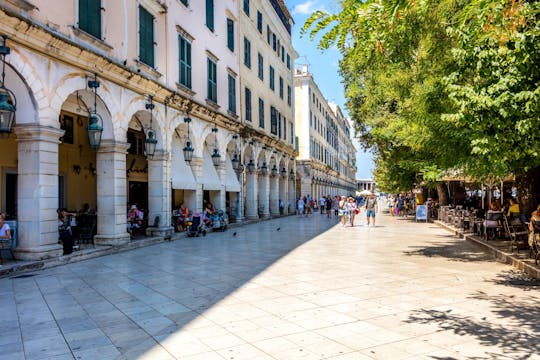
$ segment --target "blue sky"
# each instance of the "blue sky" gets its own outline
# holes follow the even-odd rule
[[[293,44],[299,56],[295,63],[297,65],[304,64],[308,64],[310,72],[314,75],[314,79],[327,100],[338,104],[346,115],[345,100],[341,78],[338,72],[339,62],[341,55],[337,49],[330,49],[323,52],[317,49],[317,45],[316,41],[310,41],[308,36],[300,37],[300,31],[305,21],[311,13],[317,10],[326,10],[330,12],[334,12],[338,11],[340,6],[338,0],[286,0],[285,2],[293,17],[295,22],[293,29]],[[358,151],[357,156],[357,178],[372,178],[373,163],[371,154],[363,152],[357,144]]]

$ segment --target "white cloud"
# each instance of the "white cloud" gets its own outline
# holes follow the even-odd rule
[[[303,3],[301,3],[297,5],[293,8],[292,14],[294,15],[298,14],[309,15],[313,12],[313,8],[316,2],[312,0],[308,0]]]

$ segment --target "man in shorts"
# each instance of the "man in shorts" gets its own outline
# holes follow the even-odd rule
[[[365,206],[367,221],[367,226],[371,225],[370,224],[370,218],[374,219],[373,220],[373,226],[375,226],[375,216],[377,211],[378,213],[378,207],[377,200],[375,197],[374,193],[370,193],[370,194],[366,201]]]

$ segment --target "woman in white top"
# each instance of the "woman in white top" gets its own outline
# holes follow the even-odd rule
[[[298,200],[297,205],[298,211],[298,215],[301,216],[304,214],[304,208],[305,204],[302,197],[301,196]]]
[[[10,228],[8,224],[4,222],[5,218],[5,215],[2,213],[0,213],[0,239],[10,239],[11,237]]]

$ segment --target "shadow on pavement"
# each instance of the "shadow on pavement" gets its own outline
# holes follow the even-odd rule
[[[495,279],[489,281],[498,285],[502,285],[516,287],[526,291],[540,290],[540,279],[533,278],[526,274],[518,270],[510,270],[499,273]]]
[[[409,251],[405,251],[404,254],[411,256],[440,257],[446,258],[453,261],[462,261],[466,262],[475,261],[492,261],[493,257],[487,254],[472,244],[464,241],[453,241],[449,242],[443,242],[431,243],[426,246],[411,246]],[[452,235],[441,235],[435,237],[448,238],[452,238]]]
[[[462,336],[474,337],[484,346],[488,347],[493,346],[501,349],[503,354],[486,352],[483,356],[467,357],[467,359],[528,359],[538,354],[538,347],[540,336],[538,329],[540,317],[538,316],[537,305],[533,308],[530,304],[512,303],[503,299],[503,295],[492,297],[478,293],[476,297],[490,302],[491,306],[495,308],[494,312],[506,317],[514,315],[513,319],[517,321],[517,325],[511,328],[501,325],[497,325],[485,318],[479,319],[469,316],[453,314],[451,310],[446,311],[432,310],[419,310],[412,314],[406,322],[418,324],[437,324],[442,331],[451,331],[457,335]]]
[[[316,219],[310,220],[292,217],[272,220],[232,229],[224,233],[212,233],[205,237],[189,238],[86,261],[49,270],[25,281],[35,281],[54,317],[74,356],[88,356],[99,349],[90,343],[88,348],[70,340],[66,333],[72,328],[81,326],[85,329],[98,329],[103,333],[100,338],[100,345],[109,347],[110,351],[119,352],[123,359],[135,359],[157,351],[168,356],[177,356],[161,345],[171,336],[195,320],[204,317],[205,312],[294,250],[336,225],[337,220]],[[65,309],[54,304],[57,298],[70,305],[70,311],[77,315],[65,315]],[[274,291],[262,283],[258,289],[249,291],[249,295],[256,296],[257,292]],[[243,319],[239,308],[230,314],[231,318]]]

